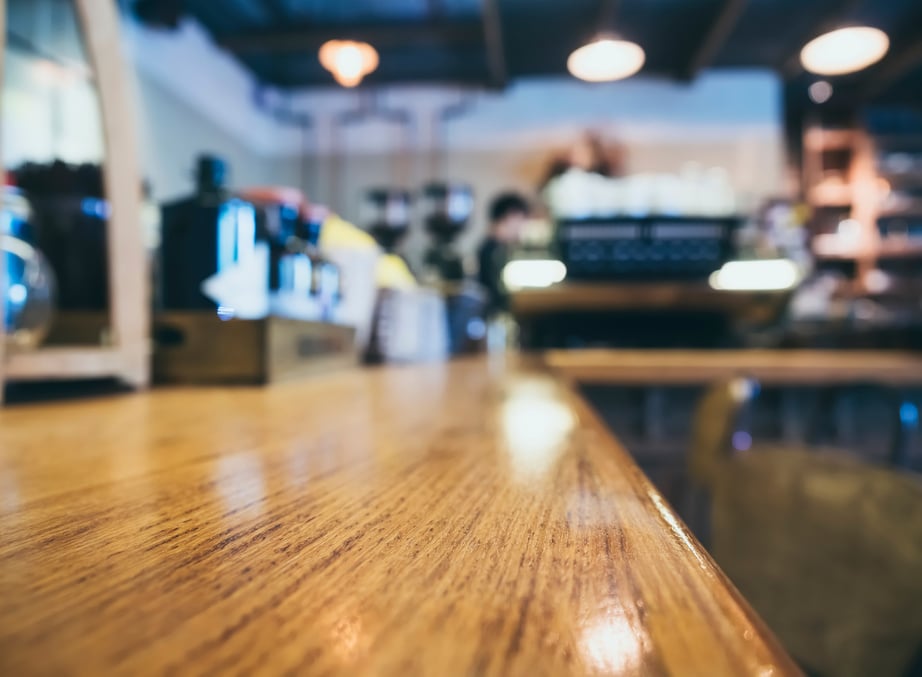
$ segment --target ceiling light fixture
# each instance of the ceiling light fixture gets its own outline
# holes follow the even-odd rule
[[[643,67],[646,58],[644,50],[637,44],[608,33],[615,24],[618,0],[602,0],[598,22],[600,33],[595,39],[572,52],[567,61],[567,68],[574,77],[589,82],[610,82],[627,78],[635,74]]]
[[[348,40],[330,40],[322,45],[319,51],[319,59],[322,66],[332,74],[334,78],[341,86],[349,88],[359,85],[365,76],[377,69],[379,62],[379,56],[373,46],[368,43]]]
[[[569,72],[576,78],[590,82],[609,82],[627,78],[637,73],[645,63],[645,51],[637,44],[629,41],[607,37],[601,37],[596,40],[575,50],[568,58],[567,65]]]
[[[838,29],[817,37],[804,46],[800,55],[803,68],[813,73],[829,76],[848,74],[862,70],[881,60],[889,49],[889,38],[883,31],[870,27],[857,26]]]

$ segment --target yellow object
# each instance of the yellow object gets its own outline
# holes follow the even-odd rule
[[[338,216],[331,214],[323,223],[319,242],[321,249],[378,250],[378,244],[369,234]],[[407,290],[417,288],[417,281],[402,257],[391,254],[382,254],[375,265],[375,283],[378,288]]]
[[[376,271],[376,284],[378,288],[406,290],[414,289],[418,286],[416,280],[406,263],[401,257],[393,254],[385,254],[378,260]]]
[[[377,243],[369,234],[338,216],[331,213],[324,222],[321,231],[319,243],[321,248],[336,247],[362,249],[377,248]]]

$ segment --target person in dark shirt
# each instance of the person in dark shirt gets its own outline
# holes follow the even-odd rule
[[[487,317],[508,309],[508,295],[502,280],[502,271],[509,259],[510,247],[518,241],[522,226],[529,213],[529,203],[520,195],[512,192],[499,195],[492,202],[489,209],[489,228],[487,236],[478,250],[478,262],[479,266],[478,279],[487,292]]]

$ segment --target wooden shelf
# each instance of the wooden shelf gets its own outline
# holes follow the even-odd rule
[[[803,385],[842,383],[866,383],[919,385],[922,381],[922,355],[907,352],[808,350],[637,350],[586,349],[582,350],[556,350],[545,353],[544,362],[552,369],[574,380],[590,383],[620,384],[707,383],[744,374],[768,384]]]
[[[853,191],[851,185],[846,183],[826,184],[821,183],[812,187],[809,191],[808,197],[811,204],[818,206],[829,206],[836,207],[841,206],[846,208],[850,207],[853,199]]]
[[[908,184],[922,184],[922,170],[916,170],[901,172],[896,172],[883,170],[878,167],[877,170],[879,176],[888,181],[891,185],[896,184],[902,187]]]
[[[804,137],[804,145],[811,150],[823,151],[824,150],[847,149],[852,147],[855,143],[858,134],[855,130],[849,129],[827,129],[815,128],[807,131]]]
[[[899,238],[895,239],[882,239],[876,248],[876,253],[879,257],[894,258],[913,258],[922,257],[922,242]]]
[[[109,285],[108,316],[112,346],[69,346],[41,348],[28,352],[11,351],[6,355],[2,323],[0,323],[0,402],[2,402],[5,381],[54,380],[114,377],[132,386],[143,387],[149,382],[149,301],[147,267],[139,222],[141,209],[139,190],[141,184],[138,143],[128,69],[121,56],[117,3],[95,0],[73,0],[99,102],[106,152],[102,165],[104,187],[110,210],[106,229],[107,261]],[[6,1],[0,0],[0,77],[3,71]],[[0,318],[3,303],[0,297]]]
[[[39,348],[33,351],[8,353],[5,358],[4,371],[6,379],[11,381],[38,380],[47,380],[114,377],[123,374],[125,367],[125,358],[122,350],[110,347],[55,347],[51,348]]]

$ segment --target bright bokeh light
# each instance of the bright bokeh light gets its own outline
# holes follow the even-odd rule
[[[516,479],[529,482],[540,478],[551,468],[563,449],[576,423],[572,411],[558,399],[558,394],[541,383],[526,381],[514,386],[509,393],[509,397],[503,404],[501,412],[501,423],[507,450]]]
[[[779,291],[791,289],[799,283],[801,278],[801,271],[794,262],[786,259],[773,259],[770,260],[731,261],[710,276],[710,285],[714,290],[731,291]]]
[[[640,672],[643,656],[643,642],[649,640],[636,625],[629,620],[624,610],[617,608],[599,616],[586,626],[579,638],[580,653],[595,673],[616,675],[625,674],[636,674]]]
[[[327,42],[320,48],[319,57],[320,63],[326,70],[330,71],[337,82],[344,87],[354,87],[361,83],[365,76],[372,72],[378,67],[379,59],[377,51],[368,43],[352,41],[331,40]]]
[[[627,78],[637,73],[645,63],[645,52],[638,44],[629,41],[607,38],[603,38],[583,46],[574,51],[568,59],[567,66],[570,73],[576,78],[590,82],[608,82]]]
[[[8,299],[11,304],[18,305],[24,303],[28,295],[28,289],[22,284],[14,284],[9,287],[8,294]]]
[[[801,63],[806,70],[817,74],[831,76],[856,72],[868,67],[882,59],[889,49],[889,38],[882,30],[869,27],[847,27],[824,34],[809,42],[801,51]]]
[[[527,288],[544,288],[563,281],[566,276],[566,266],[559,260],[519,260],[510,262],[504,267],[502,275],[505,286],[511,290]]]
[[[828,101],[831,97],[833,93],[833,88],[831,84],[823,79],[810,85],[808,91],[809,96],[812,101],[818,104],[822,104]]]
[[[859,221],[852,219],[844,219],[837,225],[837,233],[840,238],[852,242],[860,240],[862,236],[863,230],[861,223]]]

